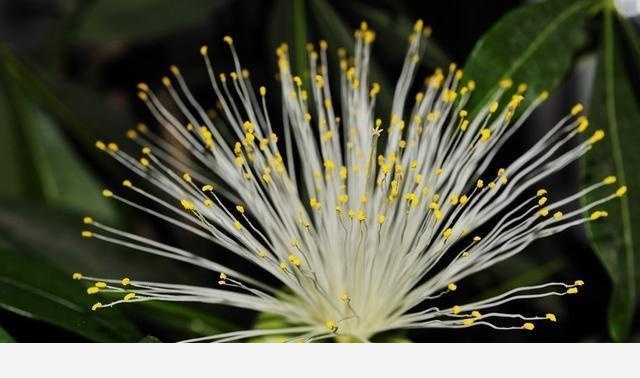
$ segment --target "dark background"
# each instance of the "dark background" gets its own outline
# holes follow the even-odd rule
[[[162,1],[162,9],[151,6],[148,12],[184,12],[186,20],[176,25],[140,18],[140,24],[150,23],[149,30],[130,37],[113,37],[109,29],[96,30],[86,25],[95,1],[29,0],[0,0],[0,40],[54,85],[81,88],[71,101],[82,101],[86,93],[96,97],[112,110],[105,114],[84,108],[88,115],[105,121],[102,126],[87,132],[94,138],[111,138],[126,146],[123,131],[141,120],[154,127],[151,117],[136,98],[135,84],[142,80],[159,89],[161,76],[168,75],[169,64],[177,64],[199,99],[212,99],[204,65],[198,51],[201,44],[208,44],[210,56],[218,70],[230,69],[230,56],[221,36],[232,35],[244,66],[250,69],[254,85],[265,85],[275,88],[275,48],[280,41],[291,41],[296,30],[296,10],[292,1],[220,1],[209,7],[193,1],[166,6]],[[586,240],[584,230],[578,228],[537,242],[523,254],[464,281],[460,294],[471,300],[522,285],[582,279],[588,283],[580,295],[505,305],[505,312],[537,313],[554,312],[558,317],[558,324],[540,324],[534,332],[501,332],[481,327],[458,331],[434,330],[411,332],[408,336],[414,341],[465,342],[579,342],[608,340],[606,320],[611,282]],[[374,54],[385,76],[394,82],[403,58],[394,45],[402,44],[412,22],[420,17],[434,30],[429,44],[433,44],[426,57],[425,73],[450,61],[463,63],[478,39],[498,20],[510,10],[520,5],[522,1],[381,1],[329,1],[341,18],[334,21],[352,30],[365,18],[377,32]],[[498,157],[498,161],[508,161],[518,156],[577,101],[587,101],[590,75],[595,67],[587,42],[584,54],[577,56],[573,71]],[[147,257],[131,257],[127,251],[116,250],[111,258],[79,263],[87,273],[131,274],[137,277],[171,280],[176,277],[185,282],[212,285],[216,278],[189,268],[176,270],[170,263]],[[83,175],[73,176],[70,180],[85,180],[88,176],[97,184],[116,187],[125,176],[112,161],[92,154],[90,140],[81,138],[66,128],[59,128],[59,135],[76,160],[81,161]],[[85,341],[82,337],[40,321],[27,318],[0,308],[0,323],[18,342]],[[165,225],[112,205],[103,212],[127,229],[145,233],[198,252],[212,248]],[[143,333],[153,335],[164,341],[173,341],[190,335],[176,326],[168,326],[160,321],[148,321],[135,310],[125,309],[126,314],[134,320]],[[546,184],[559,197],[579,189],[579,164],[574,164]],[[313,6],[305,2],[302,12],[308,39],[314,43],[326,34],[315,19]],[[99,203],[99,187],[78,185],[95,190],[97,194],[82,209],[58,200],[29,201],[31,206],[54,209],[62,202],[70,212],[90,210],[93,203]],[[254,315],[222,308],[193,306],[200,311],[234,317],[234,322],[246,326],[251,324]],[[52,261],[66,272],[72,271],[73,253]],[[279,107],[278,96],[271,96],[271,115],[277,119]],[[120,14],[114,14],[104,24],[118,30]],[[185,12],[191,3],[202,7],[200,12]],[[97,244],[88,241],[82,248],[90,249]],[[11,244],[11,235],[0,235],[0,240],[5,239]],[[384,30],[377,29],[374,20],[386,26]],[[133,266],[145,266],[147,270],[137,271]],[[35,243],[26,249],[42,249]],[[635,340],[639,336],[636,323]],[[77,221],[77,231],[83,226]]]

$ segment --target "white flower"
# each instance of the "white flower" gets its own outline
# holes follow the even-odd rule
[[[264,86],[254,91],[247,71],[241,67],[231,37],[225,37],[236,65],[230,74],[215,74],[205,46],[201,49],[222,116],[211,118],[190,92],[177,67],[171,67],[174,79],[162,78],[173,103],[165,106],[146,84],[139,84],[139,95],[168,136],[165,140],[142,124],[127,135],[142,147],[143,157],[137,160],[111,143],[95,144],[156,188],[152,193],[126,179],[122,195],[104,189],[103,194],[213,242],[218,252],[228,250],[276,278],[283,287],[274,287],[244,273],[246,266],[226,267],[210,259],[212,251],[191,252],[107,226],[88,217],[84,221],[93,228],[82,235],[209,269],[219,274],[218,287],[198,287],[184,284],[96,278],[74,274],[74,278],[95,282],[88,293],[117,292],[124,297],[108,304],[95,304],[94,310],[122,303],[154,300],[222,304],[280,316],[295,326],[286,329],[248,330],[190,340],[230,341],[265,335],[290,334],[288,341],[312,341],[341,335],[364,341],[383,331],[422,328],[460,328],[482,325],[502,330],[516,329],[533,330],[535,320],[556,320],[553,313],[529,316],[498,312],[497,307],[512,300],[576,294],[582,281],[523,287],[479,302],[442,307],[440,300],[454,301],[459,281],[522,251],[533,241],[607,215],[604,210],[588,211],[626,191],[624,186],[600,200],[563,214],[562,209],[590,192],[617,181],[612,176],[566,198],[552,199],[535,184],[584,155],[604,134],[600,129],[587,139],[580,137],[589,124],[579,104],[515,161],[494,173],[485,171],[497,152],[548,94],[533,95],[529,106],[519,108],[527,91],[524,83],[512,90],[512,80],[504,79],[489,101],[476,110],[464,110],[476,85],[452,64],[447,73],[437,69],[418,93],[409,97],[427,30],[419,20],[412,31],[407,55],[393,95],[390,119],[375,119],[374,109],[380,85],[369,82],[369,62],[374,33],[364,25],[355,33],[355,54],[351,59],[340,49],[340,97],[330,90],[326,42],[320,41],[319,50],[309,48],[310,79],[306,82],[291,73],[286,44],[277,49],[284,112],[282,128],[271,125]],[[219,130],[229,129],[239,141],[228,143]],[[158,203],[153,209],[138,204],[135,198]],[[492,225],[484,235],[475,233],[482,225]],[[574,147],[566,143],[579,136]]]

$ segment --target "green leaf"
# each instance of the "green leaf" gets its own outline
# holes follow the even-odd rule
[[[537,2],[517,8],[509,13],[500,20],[477,42],[464,67],[465,77],[476,82],[477,90],[470,100],[468,107],[472,110],[487,102],[499,87],[501,79],[512,79],[515,84],[526,83],[532,96],[525,96],[525,102],[544,90],[553,90],[563,78],[571,66],[572,60],[576,52],[586,41],[583,25],[594,2],[593,0],[553,0]]]
[[[79,40],[90,42],[125,41],[140,40],[146,38],[157,37],[188,26],[202,20],[207,16],[227,4],[228,0],[182,0],[178,2],[171,0],[98,0],[91,9],[87,10],[82,24],[78,32]]]
[[[0,326],[0,343],[11,343],[15,342],[15,341],[9,333]]]
[[[44,262],[23,254],[17,254],[6,251],[0,251],[0,308],[7,310],[26,317],[46,322],[60,327],[93,341],[102,342],[131,342],[141,338],[140,334],[132,323],[124,318],[116,308],[108,311],[92,312],[91,307],[96,300],[83,293],[83,286],[72,280],[69,275],[50,267]]]
[[[638,123],[640,119],[640,99],[632,80],[640,78],[637,63],[626,67],[623,59],[625,48],[631,48],[636,57],[638,56],[637,36],[628,33],[627,38],[635,41],[626,46],[614,19],[614,8],[607,8],[604,13],[602,47],[590,110],[591,123],[605,130],[608,137],[585,156],[584,185],[589,185],[609,175],[617,175],[618,183],[628,186],[628,194],[604,204],[604,209],[610,214],[605,220],[597,222],[589,222],[589,236],[597,254],[606,268],[613,282],[613,291],[609,311],[609,332],[613,340],[622,341],[628,337],[629,329],[633,319],[639,280],[640,260],[640,161],[637,142],[640,138]],[[586,202],[591,202],[601,197],[601,193],[586,195]]]

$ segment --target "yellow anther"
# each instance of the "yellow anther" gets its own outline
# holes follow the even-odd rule
[[[338,200],[340,203],[344,203],[348,202],[348,196],[347,194],[343,194],[339,196],[338,195]]]
[[[337,329],[336,327],[336,323],[333,321],[330,320],[325,323],[326,328],[333,332]]]
[[[543,91],[538,95],[538,99],[541,101],[545,101],[549,96],[549,92],[545,90],[546,91]]]
[[[442,212],[439,210],[435,210],[434,212],[434,216],[436,220],[440,220],[442,217]]]
[[[102,192],[102,196],[106,197],[107,198],[112,197],[113,195],[113,194],[110,190],[106,189],[103,189]]]
[[[130,129],[126,131],[125,136],[130,139],[134,140],[137,139],[138,135],[137,131],[133,129]]]
[[[102,303],[98,302],[94,304],[91,308],[92,311],[96,311],[97,310],[103,306]]]
[[[212,207],[213,206],[213,202],[212,200],[207,198],[203,202],[204,205],[208,207]]]
[[[466,195],[462,195],[459,200],[459,201],[461,205],[465,205],[468,201],[468,197]]]
[[[611,184],[615,183],[617,180],[616,176],[609,176],[604,179],[603,178],[603,183],[608,185]]]
[[[527,322],[528,323],[524,323],[522,327],[523,329],[528,330],[530,331],[535,329],[535,327],[533,323]]]
[[[542,209],[538,211],[538,214],[543,217],[545,217],[549,214],[549,210],[547,209]]]
[[[469,318],[468,319],[464,319],[463,321],[463,325],[468,326],[470,326],[474,324],[474,320]]]
[[[107,286],[108,285],[104,282],[97,282],[93,285],[96,287],[100,289],[106,288]]]
[[[490,138],[491,134],[491,130],[486,128],[480,130],[480,136],[481,134],[480,140],[484,142],[488,140]]]
[[[479,189],[483,188],[484,184],[483,180],[482,179],[478,179],[476,185],[477,188]]]
[[[547,197],[541,197],[538,201],[538,205],[541,206],[543,206],[548,201]]]
[[[127,294],[126,294],[123,299],[125,301],[130,301],[135,298],[136,294],[132,292]]]
[[[607,212],[603,211],[595,211],[590,215],[589,219],[592,220],[596,220],[602,217],[606,217],[608,214]]]
[[[239,213],[244,214],[245,210],[243,206],[239,205],[238,206],[237,204],[236,209]]]
[[[139,92],[138,91],[137,96],[140,100],[145,102],[148,101],[148,97],[147,93],[143,92]]]
[[[224,36],[223,39],[223,41],[229,45],[232,45],[233,44],[233,40],[232,37],[228,36]]]
[[[151,149],[148,147],[143,147],[142,149],[142,153],[146,155],[147,155],[151,153]]]
[[[453,231],[452,228],[447,228],[447,229],[443,231],[442,236],[446,239],[448,239],[451,235]]]
[[[106,144],[102,141],[99,140],[95,142],[95,146],[100,150],[104,151],[106,148]]]
[[[81,280],[83,277],[84,276],[80,273],[73,273],[72,278],[74,280]]]
[[[553,322],[556,322],[557,320],[555,314],[549,313],[548,313],[545,315],[546,319],[547,319]]]
[[[171,80],[167,77],[165,76],[161,78],[163,85],[166,87],[170,87],[171,85]]]
[[[136,86],[137,89],[143,92],[145,92],[149,91],[149,88],[147,84],[142,82],[140,84],[139,82]]]
[[[627,186],[622,186],[616,190],[615,195],[618,197],[622,197],[627,191]]]
[[[86,289],[87,294],[92,295],[97,293],[101,290],[97,287],[93,286],[94,287],[90,287]]]
[[[451,312],[454,314],[459,314],[461,311],[462,310],[460,306],[456,305],[452,307]]]
[[[576,280],[574,283],[574,285],[578,286],[582,286],[584,285],[584,281],[582,280]]]
[[[366,220],[366,216],[364,212],[363,211],[359,211],[357,215],[358,220],[361,222],[367,221]]]
[[[578,122],[577,131],[581,133],[584,132],[587,128],[589,124],[589,123],[588,119],[584,116],[580,116],[577,121]]]
[[[510,79],[502,79],[499,84],[500,88],[504,89],[508,89],[513,85],[513,81]]]
[[[287,264],[284,262],[280,262],[279,264],[279,268],[282,270],[286,270],[287,268]]]
[[[196,208],[194,204],[188,200],[186,199],[184,199],[180,201],[181,204],[185,210],[195,210]]]
[[[566,293],[569,294],[577,294],[578,292],[578,288],[576,287],[572,287],[568,289],[567,289]]]
[[[471,312],[471,316],[475,317],[473,318],[478,318],[482,317],[482,315],[479,311],[475,310]]]
[[[440,176],[443,172],[444,171],[440,168],[439,168],[435,170],[435,174],[436,176]]]
[[[523,94],[527,89],[527,85],[526,83],[522,83],[518,85],[517,89],[517,93],[519,94]]]
[[[81,234],[82,237],[87,238],[91,238],[93,235],[94,234],[90,231],[82,231]]]
[[[462,132],[466,131],[467,127],[468,129],[469,122],[468,120],[464,120],[461,124],[460,128]]]
[[[204,45],[200,47],[200,54],[204,56],[205,55],[206,55],[208,50],[208,46],[206,45]]]
[[[183,179],[187,182],[192,182],[192,179],[189,173],[184,173],[182,176]]]
[[[259,257],[263,258],[266,257],[266,252],[263,250],[259,250],[257,253]]]
[[[574,105],[571,110],[571,114],[574,116],[578,115],[579,113],[583,111],[583,105],[580,103],[578,103]]]
[[[377,221],[378,219],[378,223],[381,225],[383,224],[385,220],[385,216],[383,215],[379,215]]]
[[[592,136],[588,139],[588,142],[589,144],[593,144],[603,139],[605,135],[605,132],[602,130],[596,130]]]
[[[132,186],[132,182],[129,180],[123,180],[122,184],[124,187],[131,188]]]
[[[125,277],[126,278],[122,278],[121,283],[122,286],[128,286],[130,284],[131,280],[129,278]]]
[[[554,218],[559,220],[560,219],[563,217],[563,213],[560,211],[558,211],[553,214],[553,216]]]
[[[237,230],[242,230],[243,228],[242,224],[237,220],[235,220],[233,224],[234,228]]]
[[[536,195],[539,197],[544,195],[548,193],[546,189],[540,189],[538,190]]]
[[[481,239],[481,237],[479,236],[474,236],[473,241],[476,242],[480,241]]]
[[[141,158],[139,161],[141,165],[145,167],[149,166],[149,160],[145,158]]]
[[[457,285],[454,283],[449,283],[447,287],[449,291],[455,291],[457,289]]]
[[[221,272],[219,276],[219,280],[224,281],[227,279],[227,275],[223,272]]]
[[[499,103],[496,101],[490,105],[489,112],[491,113],[495,113],[497,110],[499,106]]]
[[[83,218],[83,223],[86,224],[92,224],[94,221],[92,217],[91,217],[88,216]]]
[[[203,186],[202,186],[201,190],[204,192],[210,191],[209,192],[213,191],[213,189],[214,189],[212,185],[208,184]]]

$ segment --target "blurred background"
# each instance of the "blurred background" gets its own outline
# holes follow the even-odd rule
[[[282,41],[289,44],[294,67],[308,76],[304,43],[327,39],[334,59],[337,47],[351,47],[352,32],[364,19],[377,34],[374,44],[373,76],[384,88],[378,115],[386,119],[390,92],[401,68],[407,36],[415,19],[422,18],[433,30],[420,71],[423,76],[454,61],[465,68],[465,75],[478,82],[479,91],[487,91],[506,72],[517,81],[526,81],[533,90],[549,89],[552,94],[495,160],[504,163],[518,156],[579,101],[585,103],[593,125],[621,135],[619,143],[604,148],[599,154],[571,166],[545,184],[557,198],[579,191],[583,181],[598,180],[609,174],[624,175],[631,190],[640,186],[632,174],[640,167],[638,153],[630,144],[640,142],[638,95],[639,56],[637,1],[619,1],[617,10],[606,0],[488,1],[459,0],[414,2],[393,0],[357,1],[305,0],[0,0],[0,285],[0,340],[24,342],[124,341],[172,341],[252,326],[257,315],[221,307],[149,303],[130,305],[93,313],[89,310],[95,299],[87,297],[81,284],[71,280],[71,272],[214,286],[217,279],[208,272],[80,237],[83,216],[90,215],[104,223],[137,232],[205,256],[217,253],[215,247],[157,221],[101,198],[101,187],[117,187],[130,174],[93,146],[96,139],[114,141],[131,150],[136,146],[125,138],[125,132],[140,122],[156,127],[149,113],[136,97],[136,84],[142,81],[157,89],[170,64],[178,65],[193,91],[206,107],[216,109],[199,47],[205,43],[218,71],[231,69],[231,57],[221,38],[232,35],[244,66],[250,70],[253,84],[277,88],[275,49]],[[460,296],[472,301],[522,285],[581,279],[587,282],[581,295],[511,304],[507,310],[523,313],[556,313],[559,324],[543,324],[533,332],[500,332],[480,327],[462,331],[424,331],[387,335],[391,338],[421,342],[571,342],[640,341],[640,326],[635,315],[638,261],[637,245],[622,242],[626,235],[639,242],[640,208],[631,193],[627,203],[610,204],[611,224],[599,229],[578,228],[537,242],[524,253],[464,281]],[[272,117],[278,124],[279,96],[270,96]],[[613,156],[622,156],[624,167],[614,164]]]

